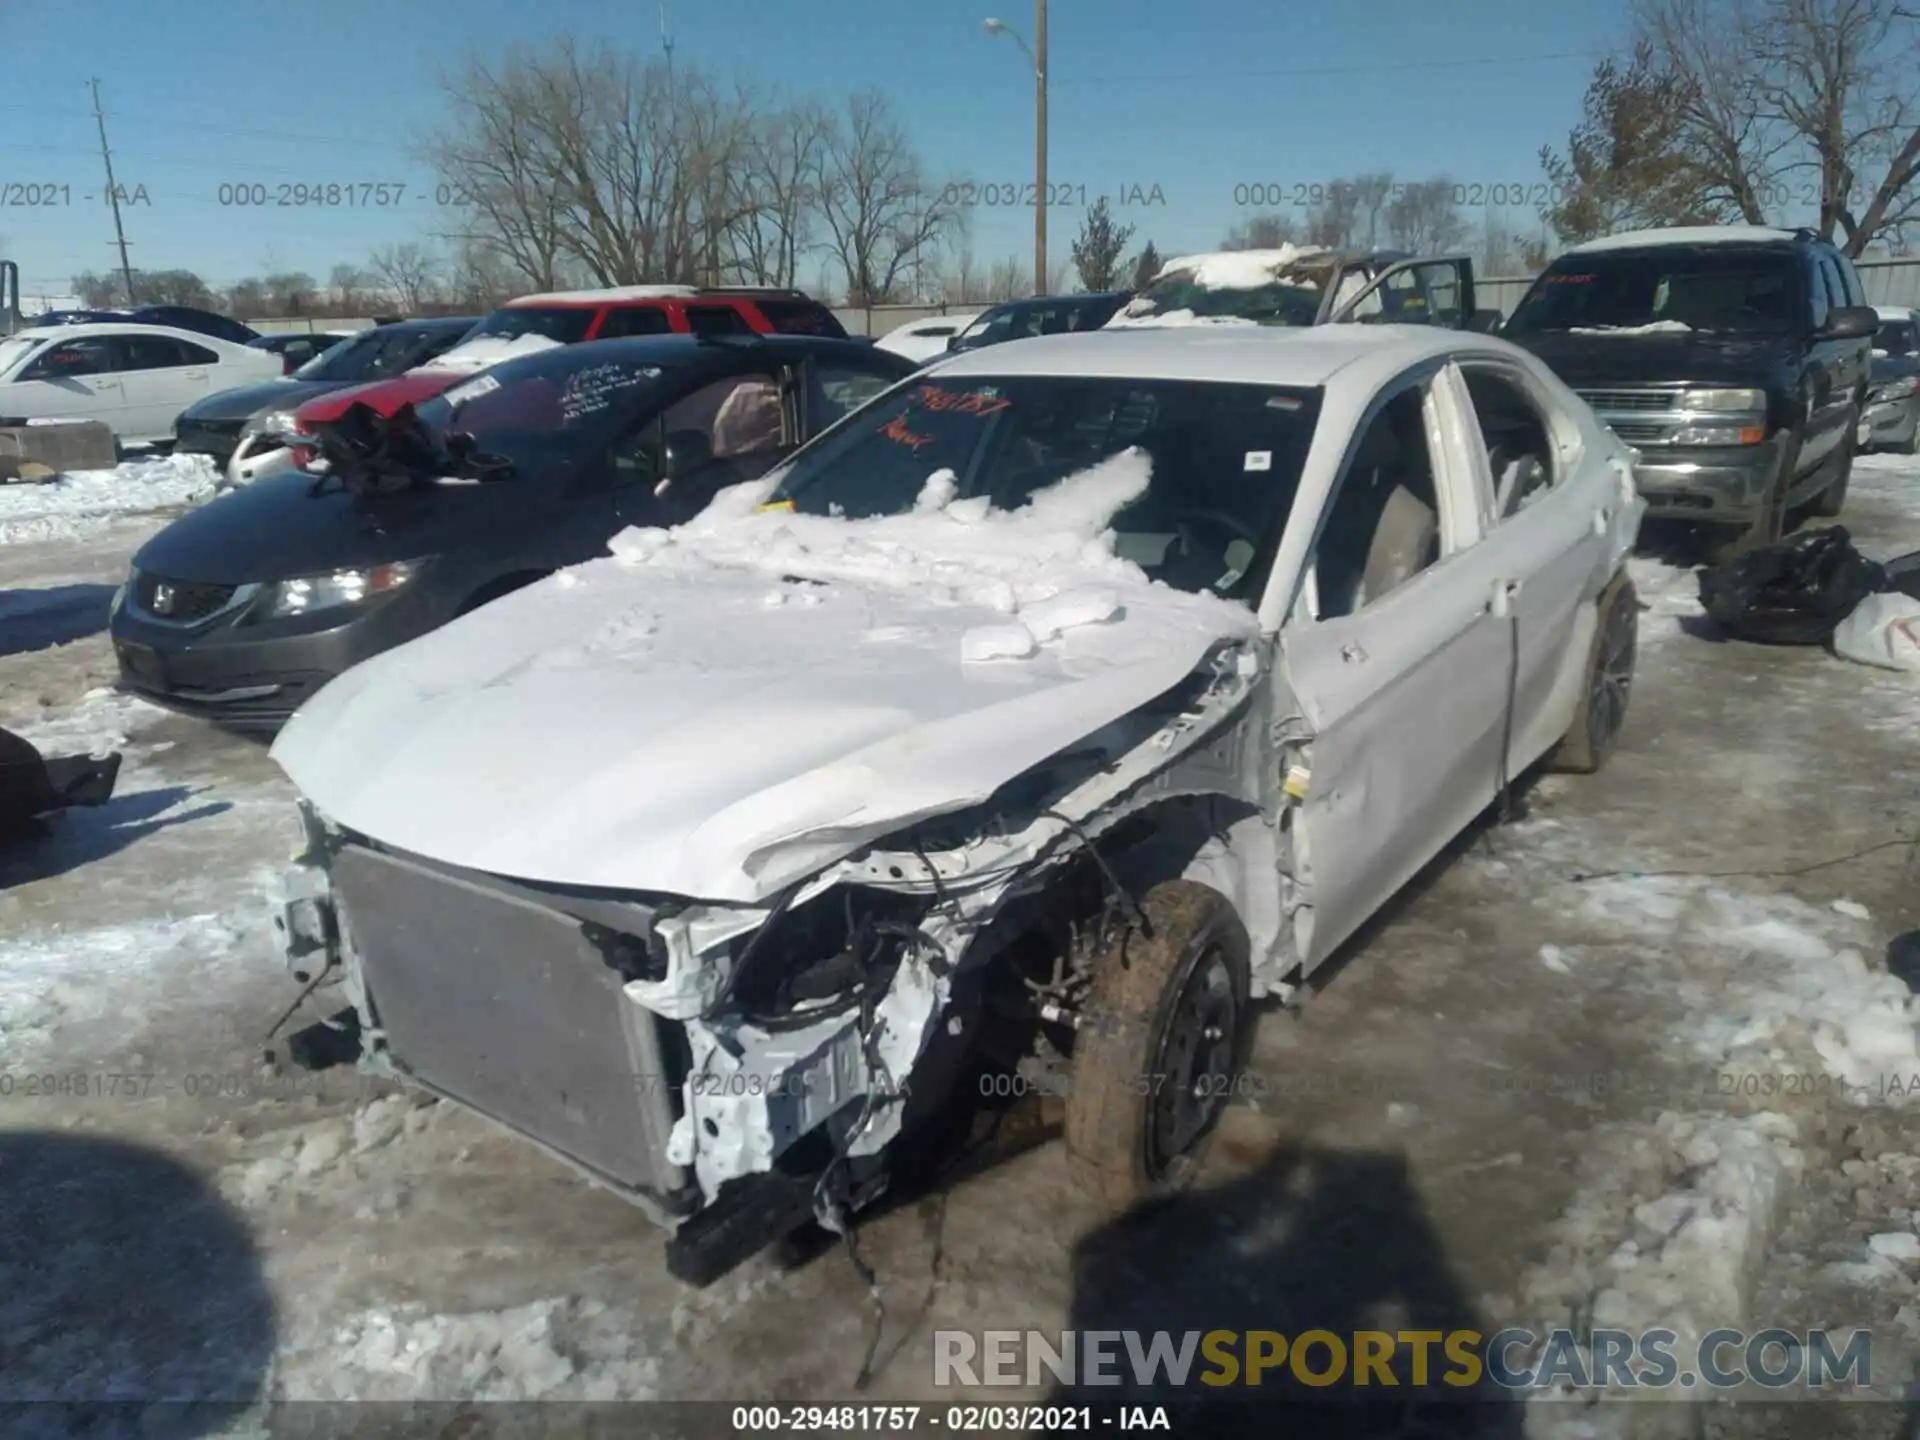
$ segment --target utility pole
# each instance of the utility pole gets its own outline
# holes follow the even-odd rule
[[[1047,267],[1048,151],[1047,79],[1048,49],[1047,22],[1047,0],[1036,0],[1035,56],[1036,72],[1036,184],[1034,293],[1045,294],[1048,286]]]
[[[660,0],[659,16],[661,44],[667,69],[671,74],[673,59],[673,42],[668,28],[666,0]]]
[[[105,168],[108,197],[112,211],[117,244],[129,308],[137,303],[117,194],[100,100],[98,78],[93,78],[90,83]]]

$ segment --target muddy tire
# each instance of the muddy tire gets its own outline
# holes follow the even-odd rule
[[[1095,978],[1074,1044],[1072,1079],[1065,1120],[1066,1149],[1076,1180],[1116,1212],[1180,1191],[1196,1173],[1243,1068],[1252,1037],[1248,935],[1234,908],[1221,894],[1195,881],[1175,880],[1158,884],[1141,898],[1152,934],[1132,925],[1096,961]]]
[[[1799,445],[1796,437],[1784,458],[1759,515],[1746,524],[1733,531],[1727,539],[1713,548],[1709,558],[1715,563],[1723,563],[1778,541],[1788,530],[1788,499],[1798,463]]]
[[[1581,697],[1569,730],[1549,755],[1549,768],[1566,773],[1592,774],[1600,769],[1612,752],[1627,709],[1637,649],[1638,598],[1631,581],[1622,572],[1598,597],[1598,620],[1590,650]]]
[[[1836,477],[1814,500],[1809,508],[1812,515],[1829,518],[1840,515],[1844,507],[1857,448],[1856,438],[1851,435],[1844,441],[1844,447]]]

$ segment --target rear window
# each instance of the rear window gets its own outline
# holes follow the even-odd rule
[[[797,299],[756,299],[754,303],[776,332],[846,338],[847,332],[830,310],[814,301]]]
[[[485,336],[512,339],[527,335],[540,335],[561,344],[574,344],[584,340],[598,311],[592,306],[518,307],[502,307],[490,315],[465,338],[473,339]]]

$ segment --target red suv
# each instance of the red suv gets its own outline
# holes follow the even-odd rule
[[[725,335],[790,333],[845,338],[846,332],[830,310],[803,292],[785,289],[715,288],[659,285],[536,294],[515,299],[488,316],[454,347],[431,362],[395,377],[319,396],[295,412],[295,431],[313,435],[315,425],[336,419],[355,403],[365,403],[384,415],[439,394],[461,379],[539,345],[525,343],[528,336],[559,344],[661,334]],[[293,460],[303,465],[312,455],[296,447]]]

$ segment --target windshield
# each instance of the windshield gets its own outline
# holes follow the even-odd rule
[[[479,452],[508,459],[519,473],[589,456],[607,445],[650,405],[662,369],[636,360],[610,359],[595,353],[600,347],[558,349],[499,365],[417,406],[420,424],[445,438],[453,434],[471,435]]]
[[[1187,592],[1207,591],[1252,602],[1262,584],[1294,495],[1320,404],[1319,390],[1219,382],[1039,376],[925,382],[881,397],[795,457],[772,498],[803,513],[863,518],[910,511],[926,495],[961,500],[984,498],[993,509],[1018,510],[1038,491],[1137,445],[1153,465],[1148,492],[1115,517],[1116,550],[1155,578]]]
[[[566,346],[584,341],[597,313],[596,307],[588,306],[504,307],[492,313],[466,336],[464,340],[493,337],[509,340],[530,334],[543,336]]]
[[[44,337],[36,336],[22,336],[0,339],[0,375],[7,373],[40,344]]]
[[[1792,328],[1795,305],[1794,260],[1790,253],[1724,247],[1670,248],[1653,251],[1563,257],[1542,275],[1502,328],[1505,335],[1543,332],[1698,331],[1717,333],[1785,333]]]
[[[379,357],[391,354],[398,338],[387,331],[377,329],[357,333],[339,341],[319,353],[291,372],[291,378],[310,381],[360,381],[381,378],[392,371],[373,368]]]
[[[1894,321],[1882,320],[1873,341],[1874,347],[1889,356],[1906,356],[1914,353],[1916,328],[1913,321]]]
[[[1331,257],[1301,260],[1268,271],[1262,284],[1233,283],[1221,284],[1197,267],[1168,271],[1151,282],[1119,312],[1118,320],[1178,317],[1237,319],[1265,325],[1289,327],[1313,325],[1319,314],[1323,296],[1338,267]]]

